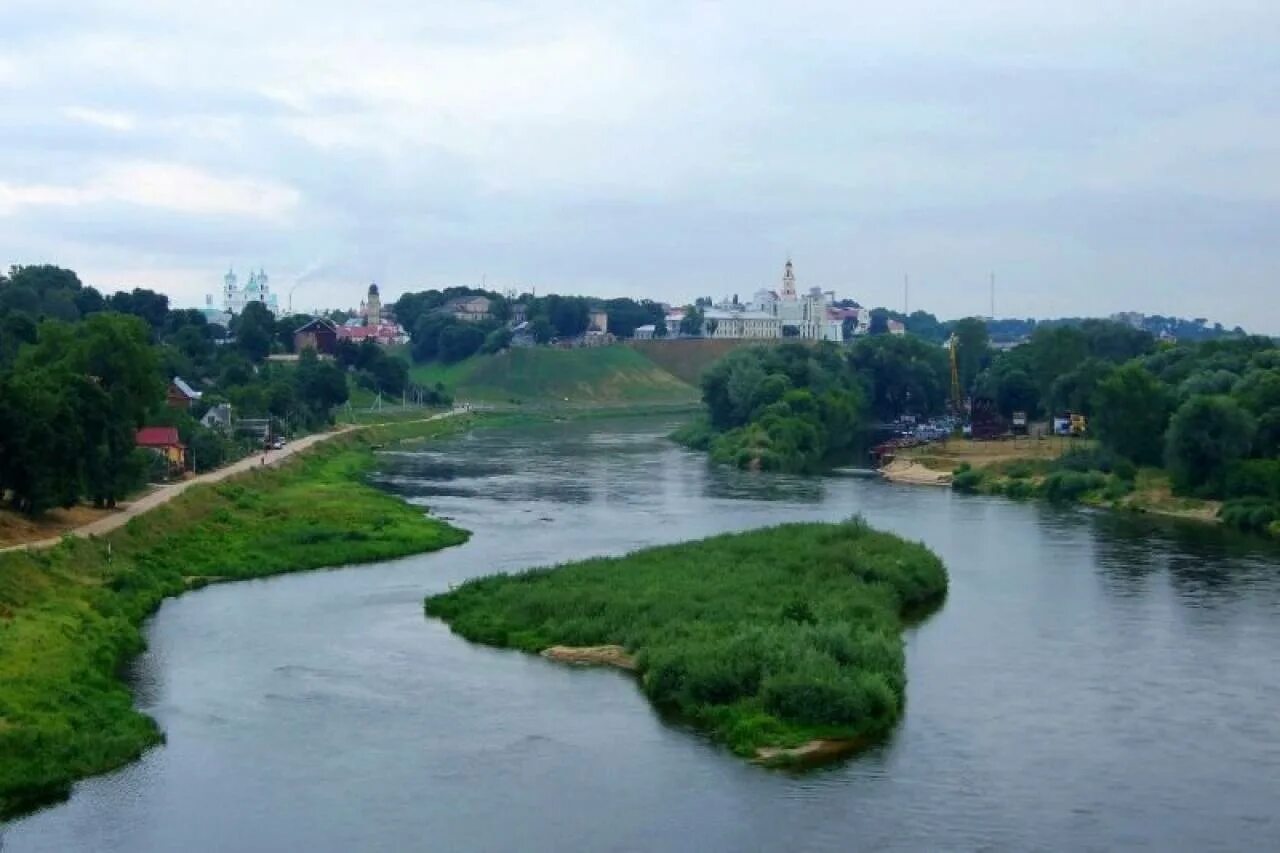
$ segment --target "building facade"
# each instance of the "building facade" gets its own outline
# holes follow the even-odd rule
[[[737,311],[712,308],[704,311],[703,333],[705,337],[740,339],[769,339],[782,337],[782,320],[770,312],[741,310]]]
[[[836,294],[814,287],[802,294],[798,289],[793,264],[789,258],[785,265],[779,291],[764,289],[755,292],[751,303],[739,304],[736,299],[723,301],[714,308],[705,310],[704,336],[718,338],[797,338],[803,340],[824,340],[838,342],[843,340],[843,319],[830,314]]]
[[[233,269],[229,269],[223,280],[223,311],[233,315],[239,315],[250,302],[258,302],[262,304],[274,315],[279,313],[277,296],[270,291],[269,278],[261,267],[256,273],[251,270],[247,282],[242,288]]]

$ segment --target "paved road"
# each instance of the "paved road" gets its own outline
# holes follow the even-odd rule
[[[180,482],[161,486],[132,502],[120,505],[119,510],[82,526],[70,530],[60,536],[0,548],[0,553],[17,550],[50,548],[58,544],[64,535],[70,534],[81,537],[100,535],[122,527],[131,519],[173,499],[189,488],[199,484],[216,482],[263,465],[274,466],[293,455],[321,442],[352,431],[385,424],[369,424],[356,426],[346,426],[332,431],[310,435],[285,445],[282,449],[268,451],[264,454],[257,453],[231,464]],[[416,422],[426,422],[463,413],[463,408],[434,415]]]

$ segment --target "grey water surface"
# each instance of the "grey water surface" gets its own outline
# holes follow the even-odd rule
[[[0,848],[9,851],[395,851],[1278,850],[1280,839],[1280,552],[1265,543],[1210,528],[962,495],[853,477],[808,478],[721,471],[663,439],[672,424],[659,420],[603,420],[486,431],[381,456],[377,483],[475,533],[465,546],[402,560],[207,588],[165,603],[149,626],[150,649],[132,667],[139,705],[159,721],[169,740],[128,768],[77,785],[71,800],[0,829]],[[630,678],[620,672],[564,667],[530,655],[470,645],[423,615],[422,598],[471,577],[793,520],[841,519],[854,514],[935,548],[951,571],[951,595],[938,613],[908,633],[908,710],[890,741],[850,760],[802,775],[761,769],[656,716]]]

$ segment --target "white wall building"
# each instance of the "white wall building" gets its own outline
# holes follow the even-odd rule
[[[705,309],[704,314],[703,334],[710,338],[757,339],[781,338],[782,334],[782,321],[776,316],[768,312],[743,310]]]
[[[237,276],[230,268],[224,278],[223,295],[223,311],[233,315],[239,315],[248,303],[257,301],[264,304],[273,315],[278,314],[278,303],[276,294],[271,293],[267,274],[261,269],[256,273],[251,270],[248,281],[243,288],[239,287]]]

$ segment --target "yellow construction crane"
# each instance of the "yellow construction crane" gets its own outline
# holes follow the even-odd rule
[[[950,370],[950,393],[953,412],[956,416],[963,414],[963,401],[961,397],[961,391],[958,364],[958,339],[953,332],[947,343],[949,352]]]

